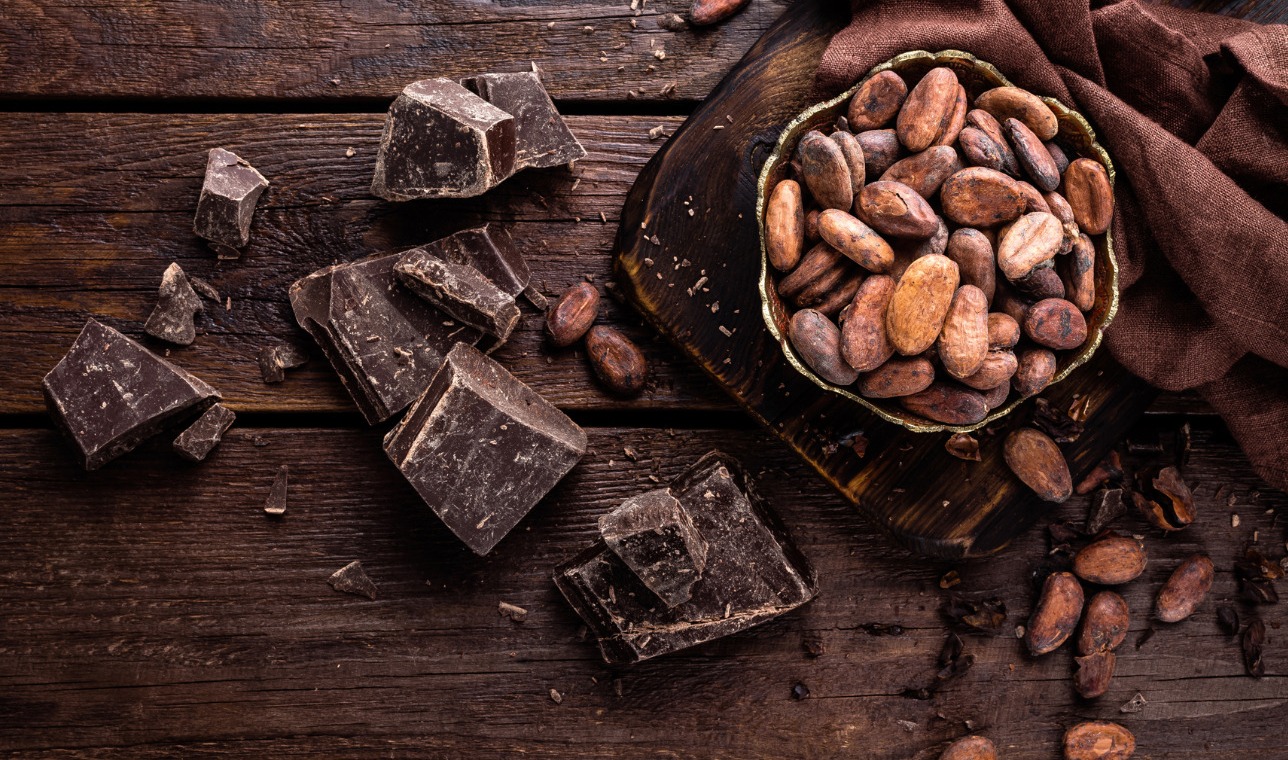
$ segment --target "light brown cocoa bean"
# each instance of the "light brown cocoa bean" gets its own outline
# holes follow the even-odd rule
[[[924,357],[894,357],[869,372],[860,376],[858,383],[859,394],[867,398],[891,398],[907,396],[925,390],[934,381],[934,369],[932,363]]]
[[[992,138],[980,129],[967,126],[960,133],[958,139],[964,161],[968,164],[1005,172],[1006,165],[998,145]]]
[[[1130,624],[1129,609],[1124,597],[1112,591],[1101,591],[1094,596],[1087,605],[1077,644],[1079,654],[1086,655],[1099,651],[1113,651],[1125,640]]]
[[[865,159],[861,145],[852,133],[843,130],[832,133],[830,137],[840,147],[850,173],[852,196],[856,196],[865,183],[866,175]]]
[[[1168,623],[1175,623],[1185,619],[1194,613],[1207,595],[1213,583],[1214,577],[1214,567],[1210,558],[1205,555],[1197,554],[1185,559],[1173,572],[1163,586],[1158,595],[1155,608],[1158,619]]]
[[[935,146],[897,161],[881,175],[880,180],[904,183],[928,201],[936,193],[947,178],[963,168],[956,150],[950,146]]]
[[[971,425],[981,421],[988,415],[988,407],[981,393],[953,383],[935,382],[921,392],[901,398],[900,402],[904,409],[927,419],[949,425]]]
[[[1017,355],[1018,364],[1016,372],[1012,379],[1012,386],[1022,397],[1028,398],[1038,394],[1050,384],[1057,370],[1057,360],[1055,354],[1048,349],[1039,348],[1021,350]]]
[[[1074,675],[1075,689],[1079,695],[1085,699],[1095,699],[1103,695],[1108,691],[1116,666],[1116,654],[1111,651],[1098,651],[1090,654],[1075,657],[1077,668]]]
[[[1073,304],[1066,300],[1058,298],[1048,298],[1037,302],[1029,309],[1022,327],[1025,335],[1040,345],[1059,350],[1067,350],[1077,348],[1083,345],[1087,338],[1087,323],[1081,311]]]
[[[857,214],[862,220],[882,234],[902,238],[922,239],[933,235],[939,227],[938,217],[927,201],[913,189],[901,183],[886,181],[878,181],[865,186],[861,192],[856,207]]]
[[[864,152],[866,173],[866,177],[878,177],[899,159],[902,153],[902,146],[897,137],[895,130],[890,129],[860,131],[856,136]]]
[[[703,26],[716,24],[732,16],[748,4],[751,0],[694,0],[688,15],[688,21],[695,26]]]
[[[1020,178],[1022,170],[1019,165],[1018,160],[1011,148],[999,121],[986,111],[977,108],[967,112],[966,119],[966,125],[981,131],[993,142],[1000,156],[1001,162],[1001,167],[994,167],[1015,178]]]
[[[776,184],[765,209],[765,231],[766,249],[770,265],[780,271],[789,271],[797,265],[804,250],[805,236],[805,222],[800,185],[795,180],[786,179]]]
[[[1127,536],[1111,534],[1094,541],[1078,551],[1073,560],[1073,571],[1079,577],[1089,582],[1109,586],[1124,584],[1138,577],[1146,568],[1147,556],[1143,542]]]
[[[1074,217],[1080,229],[1089,234],[1102,234],[1107,230],[1112,219],[1114,199],[1107,172],[1101,164],[1091,159],[1081,158],[1072,161],[1064,174],[1064,195],[1073,211]]]
[[[1079,236],[1080,231],[1073,214],[1072,210],[1064,196],[1056,192],[1043,193],[1044,200],[1045,200],[1051,213],[1057,217],[1061,223],[1064,235],[1061,246],[1058,252],[1062,254],[1068,253]]]
[[[819,217],[819,233],[824,241],[863,268],[872,272],[885,272],[889,270],[894,261],[894,252],[890,245],[870,227],[845,211],[834,209],[826,209]]]
[[[1003,121],[1002,126],[1019,161],[1026,174],[1038,188],[1044,191],[1054,191],[1060,184],[1060,175],[1053,160],[1043,144],[1029,127],[1019,120],[1011,118]]]
[[[847,162],[840,146],[817,130],[812,130],[802,137],[797,149],[797,157],[805,183],[814,199],[824,208],[850,209],[853,202],[853,187]]]
[[[1009,397],[1011,390],[1010,383],[1004,383],[994,388],[982,391],[981,392],[990,413],[1004,405]]]
[[[1015,182],[1023,200],[1024,206],[1023,213],[1030,213],[1039,211],[1051,213],[1051,209],[1040,191],[1030,183],[1022,180]]]
[[[997,251],[998,267],[1009,280],[1017,280],[1030,272],[1037,266],[1054,258],[1058,251],[1063,234],[1059,221],[1052,213],[1034,212],[1022,216],[1001,236]]]
[[[944,213],[950,220],[967,227],[990,227],[1017,219],[1024,211],[1024,201],[1015,180],[999,171],[983,167],[970,167],[954,173],[943,182],[941,197]]]
[[[1070,255],[1060,258],[1058,264],[1067,299],[1084,312],[1091,311],[1095,303],[1095,252],[1094,245],[1088,236],[1081,234],[1077,238]]]
[[[1052,264],[1048,262],[1033,269],[1026,275],[1011,282],[1015,290],[1024,297],[1037,301],[1053,298],[1064,298],[1066,293],[1063,281]]]
[[[1056,116],[1046,104],[1034,94],[1020,88],[1007,86],[995,88],[982,93],[976,98],[975,107],[991,114],[1000,122],[1004,122],[1010,117],[1022,122],[1042,140],[1050,140],[1056,137],[1059,128]]]
[[[841,331],[841,354],[846,363],[859,372],[868,372],[877,368],[890,359],[894,352],[886,333],[886,312],[895,288],[895,282],[890,276],[875,275],[866,279],[859,287],[850,305],[842,318]]]
[[[587,356],[596,375],[607,388],[614,393],[625,396],[638,395],[644,388],[648,375],[647,363],[643,354],[636,345],[616,329],[602,325],[591,328],[586,337]]]
[[[958,264],[962,284],[974,285],[982,291],[991,306],[994,297],[996,285],[996,263],[992,245],[985,234],[974,228],[964,227],[953,232],[947,241],[944,254]]]
[[[598,314],[600,302],[600,294],[593,284],[582,282],[567,289],[550,307],[546,315],[547,329],[552,343],[557,346],[564,347],[571,345],[582,338],[592,326]]]
[[[931,145],[935,146],[948,146],[956,142],[965,123],[965,115],[968,109],[968,100],[965,88],[959,84],[956,91],[956,97],[953,110],[948,122],[944,129]]]
[[[1044,144],[1047,150],[1055,164],[1059,173],[1063,175],[1070,163],[1068,156],[1064,150],[1056,143],[1052,141],[1046,141]]]
[[[967,736],[953,742],[941,755],[939,760],[997,760],[995,745],[987,738],[980,736]]]
[[[891,121],[899,111],[908,93],[907,86],[901,77],[893,71],[887,70],[868,78],[859,88],[851,100],[846,114],[850,128],[856,132],[881,128]]]
[[[945,370],[954,377],[962,378],[972,375],[981,368],[988,353],[988,304],[984,292],[972,285],[963,285],[958,288],[951,301],[938,342],[938,355]]]
[[[840,331],[834,323],[823,314],[813,309],[804,309],[794,314],[789,325],[789,337],[792,345],[805,363],[825,381],[841,386],[852,385],[858,377],[858,372],[846,364],[840,353]]]
[[[863,273],[851,270],[841,281],[832,292],[823,298],[814,308],[830,318],[835,320],[838,316],[852,301],[864,279]]]
[[[840,253],[825,243],[818,243],[803,256],[799,265],[789,274],[779,281],[777,288],[780,295],[787,299],[794,299],[810,285],[830,271],[838,267],[843,257]]]
[[[804,223],[806,240],[810,243],[816,243],[821,239],[818,230],[818,221],[822,211],[818,209],[811,209],[805,215],[805,219]]]
[[[1009,386],[1009,382],[1017,370],[1018,362],[1014,353],[1008,350],[993,350],[987,352],[984,360],[974,374],[959,378],[963,384],[980,391],[986,391],[1001,386]]]
[[[1076,725],[1067,730],[1063,738],[1063,750],[1065,760],[1128,760],[1134,753],[1136,745],[1134,736],[1125,728],[1118,724],[1106,721],[1088,721]]]
[[[929,71],[909,92],[896,118],[896,130],[901,143],[913,152],[921,151],[931,146],[950,124],[956,106],[959,82],[955,73],[946,67],[937,67]]]
[[[1043,500],[1058,503],[1064,502],[1071,496],[1073,487],[1068,465],[1062,453],[1050,437],[1033,428],[1018,428],[1009,434],[1004,445],[1004,458],[1013,473]],[[1081,598],[1079,598],[1079,612],[1081,608]]]
[[[1025,631],[1025,641],[1030,653],[1036,656],[1045,655],[1059,648],[1075,631],[1082,611],[1084,597],[1081,583],[1069,572],[1056,572],[1049,575],[1044,582],[1040,596]]]
[[[931,347],[939,336],[950,305],[959,283],[959,272],[956,264],[943,255],[928,255],[913,261],[898,282],[887,311],[887,331],[889,339],[896,351],[905,356],[917,355]]]

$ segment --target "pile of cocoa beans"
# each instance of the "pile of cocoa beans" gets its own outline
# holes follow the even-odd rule
[[[939,66],[911,84],[891,70],[864,81],[830,135],[813,129],[798,141],[788,177],[774,186],[765,211],[765,242],[770,265],[781,274],[775,285],[780,296],[794,307],[788,331],[794,349],[819,377],[837,386],[852,386],[867,399],[896,399],[908,412],[936,422],[958,425],[978,423],[1015,393],[1026,398],[1044,390],[1057,372],[1060,352],[1078,350],[1088,338],[1086,314],[1095,306],[1095,237],[1106,233],[1113,214],[1112,188],[1105,167],[1090,158],[1071,160],[1057,142],[1057,116],[1039,97],[1017,87],[996,87],[971,99],[952,69]]]

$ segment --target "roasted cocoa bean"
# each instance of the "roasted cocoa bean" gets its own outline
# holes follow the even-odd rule
[[[807,242],[812,243],[816,243],[821,239],[818,230],[818,223],[821,212],[819,209],[811,209],[805,215],[805,234]]]
[[[859,394],[868,398],[892,398],[906,396],[925,390],[934,380],[934,369],[929,359],[919,357],[893,357],[875,369],[861,376],[858,385]]]
[[[847,161],[839,145],[815,129],[802,136],[797,151],[797,157],[803,178],[813,197],[822,207],[849,210],[853,202],[853,186]]]
[[[947,145],[932,147],[897,161],[881,175],[880,180],[903,183],[928,200],[938,191],[948,177],[962,169],[961,161],[955,149]]]
[[[984,133],[995,145],[1000,156],[1001,167],[994,167],[1015,178],[1020,178],[1022,170],[1019,165],[1018,160],[1011,148],[1000,123],[994,116],[981,109],[969,110],[966,116],[966,124]]]
[[[1020,180],[1016,184],[1024,202],[1024,213],[1030,213],[1039,211],[1051,213],[1051,210],[1041,191],[1028,182]]]
[[[1087,605],[1081,630],[1077,644],[1079,654],[1086,655],[1100,651],[1113,651],[1125,640],[1130,622],[1128,605],[1122,596],[1112,591],[1101,591],[1094,596]]]
[[[1055,164],[1059,173],[1063,174],[1071,162],[1064,150],[1056,143],[1052,141],[1046,141],[1044,144],[1047,150]]]
[[[965,127],[959,135],[958,141],[964,161],[969,165],[982,167],[1005,172],[1006,165],[999,147],[995,141],[983,131],[974,127]]]
[[[887,311],[887,334],[896,351],[905,356],[917,355],[927,350],[938,338],[959,283],[958,266],[944,255],[928,255],[913,261],[898,282]]]
[[[826,209],[819,217],[819,233],[824,241],[866,270],[879,273],[888,271],[894,262],[894,252],[890,245],[870,227],[845,211],[834,209]]]
[[[750,0],[694,0],[688,15],[688,22],[695,26],[703,26],[716,24],[730,17],[747,5]]]
[[[1111,586],[1124,584],[1138,577],[1146,567],[1147,555],[1142,542],[1126,536],[1111,534],[1094,541],[1077,552],[1073,562],[1073,571],[1079,577],[1091,583]]]
[[[983,291],[972,285],[963,285],[958,288],[951,301],[938,342],[938,354],[943,367],[950,375],[960,378],[970,376],[980,369],[988,353],[988,303]]]
[[[825,243],[818,243],[803,256],[799,265],[789,274],[779,281],[777,288],[780,295],[787,299],[794,299],[810,285],[830,271],[838,267],[843,257],[840,253]]]
[[[995,747],[992,741],[982,736],[967,736],[953,742],[941,755],[939,760],[996,760],[997,756]]]
[[[966,227],[989,227],[1012,221],[1020,217],[1024,210],[1024,201],[1015,180],[999,171],[983,167],[970,167],[957,172],[945,180],[941,192],[941,201],[945,215],[951,220]]]
[[[1087,338],[1087,323],[1081,311],[1069,301],[1058,298],[1047,298],[1036,303],[1029,309],[1022,327],[1026,336],[1041,345],[1058,350],[1069,350],[1082,346]]]
[[[865,159],[861,145],[855,136],[847,131],[838,131],[831,134],[830,138],[840,147],[850,173],[852,196],[856,197],[865,183],[866,177]]]
[[[846,363],[859,372],[868,372],[880,366],[893,356],[894,350],[886,335],[886,314],[890,300],[895,290],[895,282],[890,276],[875,275],[866,279],[859,287],[850,306],[846,310],[842,318],[841,333],[841,353]]]
[[[852,98],[848,107],[847,116],[850,129],[856,132],[881,128],[890,122],[899,111],[908,93],[907,86],[901,77],[893,71],[887,70],[870,77],[861,85]]]
[[[1011,118],[1003,121],[1002,126],[1019,161],[1026,174],[1038,188],[1044,191],[1053,191],[1060,185],[1060,175],[1053,160],[1043,144],[1030,128],[1019,120]]]
[[[1059,220],[1053,214],[1042,212],[1021,215],[1000,237],[997,254],[999,268],[1008,279],[1016,280],[1026,275],[1037,266],[1054,258],[1057,254],[1063,234]]]
[[[988,391],[999,386],[1009,386],[1009,382],[1017,370],[1018,364],[1015,354],[1008,350],[989,350],[979,368],[973,374],[959,378],[963,384],[980,391]]]
[[[866,177],[879,177],[901,157],[903,149],[894,129],[880,129],[860,132],[855,135],[864,151]]]
[[[1106,721],[1088,721],[1076,725],[1067,730],[1063,739],[1064,760],[1128,760],[1134,753],[1136,743],[1133,735],[1121,725]]]
[[[1073,211],[1074,217],[1080,229],[1089,234],[1102,234],[1107,230],[1112,219],[1114,199],[1107,172],[1101,164],[1091,159],[1080,158],[1071,162],[1064,175],[1064,195]]]
[[[1214,567],[1210,558],[1205,555],[1192,555],[1183,561],[1173,572],[1159,592],[1156,603],[1156,614],[1159,620],[1169,623],[1174,623],[1185,619],[1194,613],[1207,595],[1214,581]]]
[[[961,283],[975,286],[983,292],[990,306],[993,302],[996,285],[996,263],[992,245],[985,234],[976,229],[966,227],[954,231],[948,239],[944,254],[958,265]]]
[[[1027,398],[1037,395],[1050,384],[1057,370],[1057,359],[1052,351],[1042,348],[1034,348],[1021,351],[1017,354],[1018,366],[1015,374],[1012,379],[1012,386],[1022,397]]]
[[[1011,282],[1011,286],[1024,297],[1038,301],[1051,298],[1062,299],[1066,294],[1064,283],[1054,266],[1048,262],[1033,269],[1026,275]]]
[[[864,279],[861,273],[852,271],[844,277],[840,283],[833,291],[817,304],[814,308],[830,318],[835,320],[844,308],[850,305]]]
[[[1009,381],[991,389],[980,391],[990,412],[999,408],[1005,404],[1009,397],[1011,390]]]
[[[817,278],[808,284],[792,299],[796,306],[806,308],[813,308],[827,301],[832,295],[854,272],[854,267],[842,256],[833,267],[825,271]]]
[[[1098,651],[1087,655],[1074,657],[1078,668],[1074,675],[1075,689],[1080,696],[1086,699],[1094,699],[1104,695],[1108,691],[1116,666],[1116,654],[1111,651]]]
[[[1037,656],[1045,655],[1059,648],[1075,631],[1082,611],[1084,598],[1081,583],[1069,572],[1054,572],[1045,579],[1039,599],[1025,629],[1025,641],[1030,653]]]
[[[1004,445],[1004,458],[1011,471],[1043,500],[1058,503],[1066,501],[1072,494],[1073,485],[1067,463],[1062,453],[1050,437],[1033,428],[1018,428],[1009,434]],[[1079,598],[1079,611],[1081,608],[1081,598]]]
[[[1051,213],[1057,217],[1061,223],[1063,232],[1063,237],[1059,253],[1064,254],[1069,252],[1079,236],[1080,232],[1071,208],[1064,196],[1056,192],[1043,193],[1044,198]]]
[[[789,339],[803,361],[825,381],[841,386],[847,386],[854,383],[859,373],[844,362],[840,352],[840,331],[834,323],[823,314],[813,309],[804,309],[793,315],[789,328]]]
[[[987,416],[988,408],[982,394],[954,383],[935,382],[921,392],[901,398],[900,403],[906,410],[936,422],[952,425],[970,425],[980,422]]]
[[[965,124],[965,115],[968,109],[968,100],[965,88],[959,84],[957,88],[957,93],[953,111],[948,123],[944,130],[936,139],[932,146],[948,146],[954,144],[958,139],[959,135]]]
[[[589,360],[596,375],[607,388],[614,393],[626,396],[638,395],[644,388],[648,375],[647,363],[643,354],[636,345],[616,329],[605,326],[591,327],[586,336],[586,347]]]
[[[931,70],[910,90],[896,118],[896,130],[901,143],[915,153],[930,147],[949,125],[956,107],[959,83],[955,73],[946,67],[938,67]]]
[[[564,347],[571,345],[582,338],[592,326],[598,314],[600,302],[600,294],[593,284],[582,282],[567,289],[550,307],[546,317],[547,329],[552,343],[557,346]]]
[[[1084,234],[1080,234],[1076,240],[1069,255],[1059,259],[1058,266],[1065,291],[1065,297],[1083,312],[1090,312],[1095,306],[1095,252],[1094,243]]]
[[[765,222],[766,249],[770,265],[780,271],[789,271],[797,265],[804,250],[805,238],[805,219],[800,185],[796,181],[788,179],[776,184],[766,207]]]
[[[861,219],[880,233],[894,237],[922,239],[929,237],[937,231],[939,224],[938,217],[926,200],[910,187],[901,183],[886,181],[878,181],[865,186],[860,194],[856,210]]]
[[[991,312],[988,317],[988,324],[989,346],[990,350],[1004,350],[1014,348],[1020,338],[1020,328],[1017,322],[1007,314],[999,312]]]
[[[976,98],[975,107],[987,112],[1003,123],[1011,117],[1022,122],[1043,141],[1053,139],[1058,133],[1058,121],[1054,113],[1042,100],[1035,95],[1023,89],[1008,86],[995,88],[982,93]]]

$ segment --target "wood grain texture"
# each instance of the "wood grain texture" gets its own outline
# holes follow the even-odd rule
[[[931,681],[945,631],[937,580],[949,566],[913,562],[765,432],[594,428],[590,456],[487,558],[474,557],[432,516],[383,456],[376,430],[234,428],[205,465],[189,467],[154,445],[92,474],[80,473],[52,431],[0,431],[0,609],[0,747],[22,756],[310,755],[379,756],[691,757],[932,758],[971,721],[1000,745],[1004,758],[1054,758],[1062,729],[1090,716],[1121,720],[1138,736],[1142,757],[1218,760],[1275,755],[1288,702],[1288,662],[1281,644],[1288,606],[1261,608],[1272,635],[1265,680],[1245,677],[1235,643],[1217,631],[1213,609],[1236,594],[1230,564],[1256,530],[1271,556],[1282,556],[1283,514],[1288,497],[1265,491],[1218,427],[1199,426],[1187,476],[1196,486],[1200,518],[1187,530],[1164,539],[1134,517],[1117,527],[1149,535],[1150,563],[1143,577],[1124,588],[1134,618],[1110,694],[1095,704],[1077,701],[1071,686],[1071,651],[1031,661],[1012,634],[1031,606],[1030,578],[1047,551],[1043,531],[1029,532],[1004,556],[960,565],[960,592],[1005,600],[1009,614],[1000,634],[964,637],[976,666],[929,701],[900,696]],[[609,671],[548,578],[553,565],[592,542],[598,516],[628,496],[664,483],[713,446],[742,458],[819,573],[822,594],[813,603],[761,628],[626,670]],[[1212,597],[1188,623],[1162,627],[1140,651],[1132,644],[1146,628],[1153,596],[1177,560],[1195,550],[1208,550],[1219,568]],[[329,573],[359,558],[380,590],[376,602],[333,592],[325,583]],[[288,512],[279,522],[260,511],[276,470],[282,463],[292,468]],[[496,612],[502,599],[531,610],[527,623],[514,624]],[[1116,708],[1140,690],[1150,702],[1142,713],[1122,716]],[[863,626],[874,623],[902,625],[902,636],[872,636]],[[812,660],[801,650],[804,636],[821,638],[826,653]],[[1087,502],[1079,497],[1058,512],[1081,521]],[[790,698],[797,681],[812,690],[807,701]],[[1142,425],[1132,436],[1148,441],[1159,432]],[[1230,528],[1230,512],[1243,515],[1239,529]]]
[[[725,24],[701,30],[674,27],[666,17],[686,11],[688,3],[644,0],[637,15],[628,0],[604,3],[587,0],[493,2],[441,0],[352,0],[348,2],[274,2],[270,0],[161,0],[145,3],[77,2],[70,0],[11,0],[0,11],[0,97],[345,99],[392,99],[409,82],[428,77],[460,77],[484,72],[525,70],[532,62],[545,71],[546,85],[557,100],[654,101],[701,99],[721,79],[730,61],[740,56],[786,7],[786,0],[759,0]]]

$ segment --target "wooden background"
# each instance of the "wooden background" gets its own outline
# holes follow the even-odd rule
[[[1031,607],[1030,575],[1043,564],[1047,538],[1035,529],[998,558],[961,565],[961,592],[1005,600],[1008,618],[1000,634],[964,636],[976,666],[929,701],[902,695],[931,681],[946,628],[938,579],[950,567],[926,564],[896,548],[611,298],[603,321],[624,327],[645,346],[655,378],[643,397],[626,403],[601,394],[577,351],[550,351],[533,311],[497,358],[588,427],[593,453],[490,557],[475,558],[436,521],[388,463],[321,356],[291,319],[284,288],[297,277],[334,261],[427,241],[476,220],[510,221],[543,291],[553,294],[585,276],[604,284],[620,204],[635,175],[658,146],[649,129],[672,131],[786,6],[764,0],[715,30],[675,30],[667,17],[683,5],[649,1],[637,16],[626,3],[351,0],[345,3],[215,0],[106,4],[11,0],[0,6],[0,385],[0,750],[16,757],[400,756],[932,758],[970,725],[995,739],[1006,758],[1054,758],[1061,731],[1081,718],[1121,718],[1149,758],[1284,758],[1288,684],[1283,605],[1260,608],[1270,628],[1266,679],[1246,678],[1236,645],[1215,627],[1214,604],[1236,597],[1231,562],[1254,537],[1270,556],[1283,556],[1286,497],[1260,483],[1211,411],[1189,395],[1165,395],[1128,439],[1142,462],[1187,419],[1196,432],[1187,478],[1196,485],[1201,519],[1181,534],[1160,539],[1133,517],[1120,527],[1150,535],[1151,567],[1124,592],[1135,614],[1111,693],[1094,704],[1073,697],[1069,651],[1031,661],[1012,635]],[[552,566],[592,541],[596,515],[677,472],[713,446],[742,457],[819,571],[822,593],[814,603],[765,627],[627,670],[609,671],[548,579]],[[197,343],[170,356],[219,389],[240,420],[204,465],[186,465],[155,444],[89,475],[78,470],[45,416],[38,385],[90,314],[137,337],[170,260],[216,285],[231,307],[207,305]],[[534,60],[590,156],[573,169],[523,173],[477,201],[396,205],[375,201],[367,192],[384,109],[402,85],[419,77],[521,69]],[[190,233],[206,149],[223,144],[249,159],[274,183],[259,204],[252,246],[239,263],[217,262]],[[1165,627],[1136,650],[1156,588],[1183,555],[1202,548],[1219,567],[1213,597],[1190,622]],[[314,360],[279,385],[263,385],[253,359],[261,346],[284,339],[309,348]],[[352,559],[362,559],[381,592],[376,602],[332,592],[325,578]],[[1280,1],[1191,4],[1265,22],[1288,20],[1288,5]],[[290,504],[284,521],[267,520],[260,508],[279,465],[291,466]],[[522,625],[497,615],[500,600],[532,610]],[[1150,702],[1140,714],[1120,715],[1117,707],[1140,691]],[[1076,498],[1059,515],[1081,521],[1087,502]],[[803,641],[822,640],[823,656],[807,657]],[[901,626],[901,635],[879,635],[877,624]],[[792,700],[798,682],[811,696]]]

